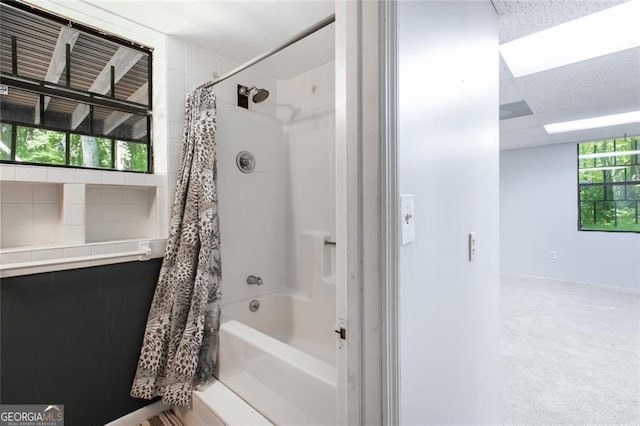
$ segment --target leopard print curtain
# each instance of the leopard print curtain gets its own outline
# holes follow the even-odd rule
[[[191,405],[191,394],[194,388],[212,377],[216,358],[220,311],[221,264],[217,201],[215,150],[216,112],[216,99],[211,89],[197,89],[187,97],[181,167],[178,177],[170,222],[170,227],[162,266],[148,317],[136,374],[131,391],[133,397],[151,399],[160,395],[164,403],[185,406]]]

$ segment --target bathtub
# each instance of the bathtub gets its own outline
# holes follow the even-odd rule
[[[219,339],[218,379],[201,391],[194,392],[192,409],[188,411],[183,410],[178,413],[185,421],[191,420],[195,424],[248,424],[241,416],[254,416],[253,424],[298,425],[336,425],[337,389],[336,385],[337,373],[335,365],[335,335],[331,320],[333,309],[322,309],[310,299],[289,294],[280,293],[261,296],[224,307]],[[253,313],[249,308],[251,300],[258,300],[261,306]],[[233,399],[228,393],[234,394],[237,400],[232,411],[228,401]]]
[[[219,336],[219,351],[217,379],[202,390],[193,393],[193,405],[191,410],[173,408],[187,424],[226,425],[262,424],[291,425],[335,425],[337,416],[337,385],[335,317],[335,277],[332,266],[328,261],[334,249],[324,244],[327,234],[316,232],[306,232],[301,235],[298,285],[285,290],[263,293],[273,284],[267,280],[264,287],[246,287],[230,289],[232,303],[222,306],[222,318]],[[252,302],[261,305],[254,312],[249,308]]]

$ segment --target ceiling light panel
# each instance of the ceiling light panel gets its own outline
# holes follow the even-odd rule
[[[640,111],[633,111],[625,113],[610,115],[570,121],[548,124],[544,125],[546,132],[550,134],[569,132],[590,129],[635,123],[640,123]]]
[[[637,22],[640,15],[640,0],[630,1],[601,11],[509,42],[499,46],[502,56],[515,78],[559,67],[570,64],[640,46],[640,32],[637,28]]]

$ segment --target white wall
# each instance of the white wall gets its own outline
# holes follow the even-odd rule
[[[501,228],[501,268],[503,272],[536,276],[631,289],[640,290],[640,234],[603,232],[578,232],[577,169],[576,144],[561,144],[548,146],[500,152]],[[556,251],[556,261],[549,258],[549,251]]]
[[[498,18],[490,2],[430,2],[398,2],[399,59],[398,172],[400,193],[415,195],[415,242],[400,248],[399,295],[400,420],[402,424],[500,424],[501,380],[499,334],[498,67]],[[471,263],[468,259],[468,234],[471,230],[477,232],[477,259]]]

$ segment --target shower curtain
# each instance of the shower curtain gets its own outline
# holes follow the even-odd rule
[[[163,261],[149,313],[136,373],[130,396],[148,399],[161,396],[164,403],[185,406],[191,405],[191,394],[194,388],[212,377],[216,359],[220,311],[221,264],[217,201],[215,150],[216,112],[216,99],[211,89],[197,89],[187,97],[181,163],[170,220],[170,227]]]

